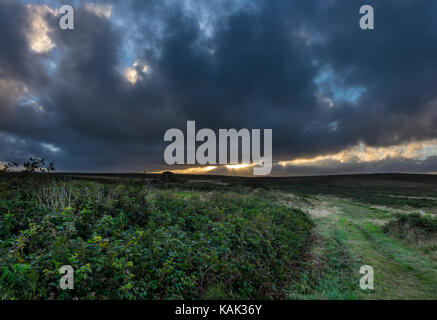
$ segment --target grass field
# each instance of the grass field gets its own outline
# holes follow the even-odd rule
[[[359,299],[437,299],[437,192],[437,179],[432,176],[398,175],[377,175],[255,179],[232,177],[176,176],[169,182],[163,182],[158,175],[10,174],[0,176],[0,298],[5,299]],[[362,290],[359,285],[361,265],[372,265],[375,275],[374,290]],[[59,267],[70,264],[74,269],[74,290],[61,290]]]

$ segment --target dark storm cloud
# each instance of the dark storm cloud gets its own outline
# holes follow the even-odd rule
[[[375,1],[369,3],[374,5],[377,22],[376,32],[362,32],[357,28],[345,28],[341,25],[354,23],[354,7],[346,4],[337,8],[332,7],[325,13],[334,21],[324,34],[326,41],[315,48],[322,62],[330,67],[342,77],[345,85],[364,87],[366,91],[355,108],[349,109],[348,105],[338,108],[336,118],[340,120],[339,132],[348,133],[350,138],[356,140],[361,139],[372,145],[386,145],[407,140],[416,139],[434,138],[437,132],[435,125],[436,121],[435,104],[436,94],[435,87],[436,75],[433,71],[437,63],[437,24],[434,18],[437,11],[437,3],[430,1]],[[322,20],[318,22],[319,28],[330,20]]]
[[[166,129],[176,127],[184,129],[188,120],[196,120],[197,128],[273,128],[273,160],[284,160],[338,151],[361,142],[375,146],[398,144],[415,140],[437,138],[437,91],[434,86],[437,81],[437,4],[433,1],[366,1],[375,7],[375,31],[362,31],[358,26],[360,1],[132,1],[88,2],[113,5],[110,19],[85,9],[84,2],[75,2],[75,31],[63,31],[58,26],[58,18],[50,11],[43,16],[52,31],[48,34],[56,47],[46,53],[35,53],[28,46],[30,16],[26,5],[10,1],[0,1],[0,161],[17,160],[27,154],[39,155],[55,160],[61,170],[100,171],[126,171],[158,168],[163,165],[163,135]],[[382,161],[377,170],[429,170],[432,165]],[[128,83],[122,73],[136,61],[143,61],[149,68],[135,84]],[[361,163],[336,168],[334,164],[325,168],[312,168],[316,172],[366,170]],[[304,169],[275,167],[274,173],[290,174]],[[51,1],[39,1],[55,9],[59,4]]]

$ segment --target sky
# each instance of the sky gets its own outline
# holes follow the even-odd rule
[[[163,155],[168,142],[163,139],[165,131],[171,128],[185,129],[187,120],[196,120],[196,128],[273,129],[273,168],[271,174],[275,176],[390,172],[437,173],[437,2],[433,0],[188,0],[44,1],[0,0],[0,163],[11,161],[23,162],[30,156],[53,160],[57,171],[82,172],[155,172],[168,169],[178,172],[222,174],[251,174],[251,166],[166,166]],[[364,4],[372,5],[375,13],[375,30],[361,30],[359,9]],[[61,4],[71,4],[74,9],[74,30],[62,30],[59,26]]]

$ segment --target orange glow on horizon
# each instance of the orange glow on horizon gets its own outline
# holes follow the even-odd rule
[[[176,174],[203,174],[208,172],[217,168],[217,166],[208,166],[206,167],[194,167],[185,169],[167,170],[166,170],[151,172],[149,173],[162,173],[166,171],[170,171]]]
[[[231,169],[240,169],[247,168],[253,165],[251,164],[233,164],[231,165],[226,165],[226,168]]]
[[[310,158],[299,158],[287,161],[280,161],[278,165],[285,166],[293,165],[296,166],[319,166],[330,162],[351,163],[373,162],[386,160],[390,158],[395,159],[413,159],[422,160],[430,156],[437,154],[437,139],[430,140],[417,142],[412,142],[400,145],[395,145],[384,147],[371,147],[361,143],[355,146],[346,149],[336,153],[320,155]]]

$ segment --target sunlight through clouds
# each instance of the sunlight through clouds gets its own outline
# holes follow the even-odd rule
[[[136,61],[133,65],[133,66],[128,68],[124,71],[124,75],[125,79],[126,80],[132,84],[135,84],[137,81],[142,80],[142,76],[147,73],[148,69],[148,67],[144,62],[140,61]]]
[[[56,17],[57,13],[56,10],[54,10],[45,5],[36,5],[28,4],[27,8],[29,12],[30,22],[31,28],[28,34],[28,39],[30,48],[34,51],[38,53],[45,53],[49,51],[55,47],[55,44],[50,37],[49,34],[51,30],[45,18],[47,14],[55,15]]]
[[[205,167],[195,167],[184,169],[182,169],[170,170],[174,173],[179,174],[204,174],[209,172],[215,169],[217,169],[217,166],[209,166]],[[151,172],[152,173],[162,173],[168,170],[161,170],[163,171]]]
[[[299,158],[292,160],[278,162],[282,166],[320,166],[329,162],[350,163],[356,163],[380,161],[390,159],[410,159],[423,160],[431,156],[437,155],[437,139],[427,140],[429,141],[414,142],[405,144],[386,147],[371,147],[367,146],[363,143],[359,143],[358,145],[336,153],[325,155],[321,155],[310,158]]]

